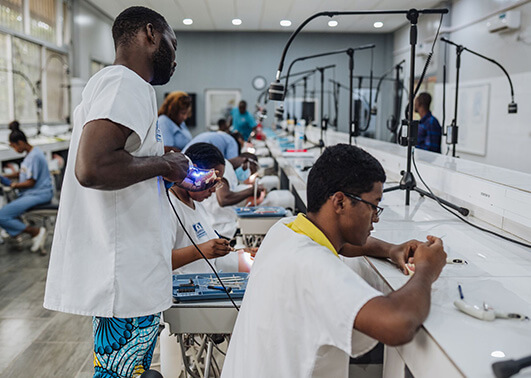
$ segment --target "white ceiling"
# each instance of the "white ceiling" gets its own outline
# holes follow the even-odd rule
[[[112,0],[89,0],[114,19],[124,9],[133,5],[141,5],[154,9],[163,15],[175,30],[210,31],[293,31],[307,18],[313,14],[324,11],[385,10],[401,10],[413,8],[422,9],[436,7],[442,0]],[[368,32],[385,33],[392,32],[407,22],[405,15],[371,15],[369,16],[338,16],[333,18],[340,23],[334,29],[328,26],[329,17],[321,17],[311,21],[303,31],[324,32]],[[290,20],[293,24],[289,27],[281,27],[279,23],[284,19]],[[384,26],[378,30],[372,26],[375,21],[382,21]],[[241,26],[235,26],[230,22],[235,18],[240,18],[242,22]],[[184,25],[182,19],[189,18],[193,19],[193,24],[189,26]]]

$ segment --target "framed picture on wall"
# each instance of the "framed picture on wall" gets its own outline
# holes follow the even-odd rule
[[[217,129],[217,123],[220,118],[223,118],[227,119],[230,115],[232,109],[237,106],[241,98],[241,89],[205,89],[205,113],[206,127],[210,129]]]

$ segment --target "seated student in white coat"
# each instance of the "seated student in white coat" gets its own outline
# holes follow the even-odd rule
[[[279,221],[269,230],[256,256],[224,364],[222,378],[348,377],[349,356],[356,356],[371,350],[378,341],[390,345],[400,345],[409,342],[428,315],[430,304],[431,287],[447,261],[441,239],[430,236],[425,244],[414,240],[396,246],[369,236],[383,209],[378,206],[381,199],[385,173],[379,162],[368,153],[354,146],[340,144],[326,149],[310,171],[307,186],[308,214]],[[348,257],[367,255],[392,259],[406,274],[405,262],[412,254],[416,267],[415,273],[403,287],[387,296],[373,288],[339,258],[339,254]]]
[[[170,190],[170,200],[189,234],[217,271],[238,272],[238,253],[228,253],[232,251],[227,239],[219,238],[211,224],[209,215],[201,203],[215,192],[218,186],[199,192],[191,192],[174,185]],[[172,229],[176,231],[176,239],[172,253],[172,266],[176,274],[201,273],[210,273],[211,269],[193,245],[186,234],[182,231],[182,227],[174,214],[172,218]],[[189,147],[185,153],[198,168],[209,169],[214,169],[218,171],[218,177],[223,177],[225,169],[225,160],[222,154],[214,145],[206,143],[197,143]]]
[[[239,156],[230,160],[225,160],[225,169],[222,181],[224,184],[216,193],[205,201],[205,207],[209,214],[209,218],[213,226],[221,236],[231,239],[235,235],[237,228],[237,216],[233,206],[245,206],[248,198],[254,196],[254,186],[240,183],[248,179],[251,173],[252,166],[251,161],[257,159],[253,154],[244,153]],[[265,190],[262,185],[257,185],[257,196],[261,197]]]

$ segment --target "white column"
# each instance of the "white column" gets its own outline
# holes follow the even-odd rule
[[[31,35],[30,30],[31,30],[30,23],[30,0],[23,0],[23,26],[24,34],[29,35]]]

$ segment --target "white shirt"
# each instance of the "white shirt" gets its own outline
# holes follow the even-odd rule
[[[236,323],[222,371],[222,378],[257,378],[348,377],[349,356],[361,355],[374,347],[378,342],[352,328],[358,312],[367,301],[382,294],[370,286],[327,248],[318,244],[307,236],[296,233],[283,224],[294,221],[294,217],[277,222],[268,232],[256,256],[240,311]]]
[[[93,120],[108,119],[134,131],[126,142],[125,150],[135,156],[160,156],[164,153],[161,135],[157,125],[157,110],[155,92],[152,86],[131,70],[123,66],[111,66],[102,70],[91,78],[84,89],[80,105],[75,109],[73,130],[52,247],[44,304],[45,308],[76,314],[106,317],[136,317],[157,313],[170,307],[172,300],[171,261],[172,233],[169,227],[169,206],[161,177],[155,177],[119,190],[108,191],[85,188],[76,179],[74,171],[80,137],[84,125]]]
[[[233,237],[237,229],[237,216],[234,209],[234,206],[229,206],[221,207],[215,194],[203,201],[203,203],[209,215],[208,218],[214,228],[219,234],[229,238]],[[227,180],[230,191],[238,191],[238,180],[234,169],[230,161],[225,160],[225,170],[223,178]]]
[[[197,245],[218,238],[213,228],[210,224],[208,214],[202,204],[194,201],[195,210],[191,208],[182,202],[172,193],[170,193],[170,199],[185,228]],[[228,253],[227,255],[213,259],[208,260],[218,272],[238,272],[238,257],[237,253]],[[175,270],[173,274],[212,273],[212,270],[204,259],[201,258]],[[191,241],[186,234],[182,231],[182,227],[175,216],[173,214],[171,224],[176,235],[176,240],[174,244],[174,249],[180,249],[192,245]]]

